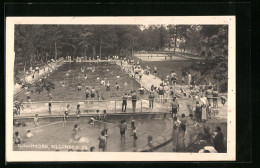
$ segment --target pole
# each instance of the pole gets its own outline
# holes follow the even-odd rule
[[[55,43],[55,60],[57,60],[57,53],[56,40]]]
[[[115,101],[115,114],[116,112],[116,99]]]
[[[142,99],[141,101],[141,113],[142,111]]]
[[[100,61],[101,59],[101,51],[102,39],[100,41],[100,55],[99,53],[100,57]]]

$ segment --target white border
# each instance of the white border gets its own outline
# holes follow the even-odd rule
[[[236,33],[235,24],[235,16],[165,16],[161,17],[7,17],[6,20],[6,85],[6,162],[23,161],[27,161],[31,162],[36,161],[234,161],[236,158],[236,76],[235,31]],[[28,151],[24,152],[20,151],[12,151],[13,143],[13,112],[12,114],[13,90],[14,48],[14,24],[142,24],[146,25],[153,24],[200,24],[208,25],[225,24],[229,25],[228,58],[228,112],[227,145],[227,153],[209,153],[211,154],[203,153],[157,153],[121,152],[76,152],[32,152]]]

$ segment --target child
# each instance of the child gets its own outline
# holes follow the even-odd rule
[[[67,105],[64,113],[66,117],[68,117],[70,110],[70,105],[68,103]]]
[[[119,125],[121,138],[121,142],[124,138],[125,141],[125,134],[127,129],[127,125],[125,124],[125,120],[121,120],[121,124]]]
[[[51,114],[51,111],[52,101],[49,101],[48,105],[49,109],[49,113]]]
[[[87,100],[90,94],[90,92],[87,86],[85,91],[86,99]]]
[[[105,82],[102,78],[101,83],[103,85],[105,85]]]
[[[105,132],[103,131],[101,131],[101,136],[98,138],[99,142],[99,150],[104,151],[105,151],[106,145],[106,141]]]
[[[176,102],[176,97],[173,97],[171,104],[171,110],[172,108],[171,113],[175,116],[176,116],[179,109],[179,105],[177,101]]]
[[[106,110],[103,110],[103,121],[106,122],[107,120],[107,115]]]
[[[80,110],[80,104],[77,104],[76,114],[77,116],[77,121],[79,119],[81,111]]]
[[[134,147],[136,145],[136,141],[138,138],[136,128],[135,126],[133,129],[133,132],[131,136],[133,136],[134,140]]]
[[[90,152],[94,152],[95,151],[95,147],[93,146],[91,147],[90,148]]]
[[[27,130],[27,132],[26,137],[29,138],[33,137],[33,135],[30,130]]]
[[[35,114],[34,121],[34,125],[37,126],[39,125],[38,118],[38,114]]]
[[[226,97],[225,96],[221,96],[221,102],[224,107],[226,101]]]
[[[149,152],[153,152],[153,140],[152,142],[153,138],[151,135],[148,135],[147,137],[147,141],[148,141],[147,145],[149,148]]]
[[[144,90],[145,90],[143,86],[142,85],[139,89],[140,93],[140,95],[144,95]]]
[[[97,119],[100,121],[101,120],[101,116],[99,112],[99,110],[96,110],[97,115]]]
[[[116,90],[120,89],[119,88],[119,85],[116,81]]]
[[[77,86],[78,91],[82,90],[82,87],[80,83],[78,83],[78,88]]]
[[[134,132],[134,131],[136,128],[135,124],[135,120],[132,120],[131,123],[131,127],[132,131],[130,135],[131,136],[133,136]]]
[[[150,91],[149,94],[149,98],[148,96],[149,100],[149,108],[150,110],[153,109],[154,97],[155,99],[154,91]]]
[[[23,142],[21,136],[20,138],[19,132],[15,132],[14,143],[17,144],[21,144]]]
[[[94,85],[91,90],[91,99],[94,100],[95,96],[95,90]]]
[[[97,121],[95,118],[95,116],[92,116],[89,121],[89,124],[93,125],[94,128],[95,125],[96,120]]]
[[[157,67],[154,67],[154,75],[156,76],[158,72],[157,69]]]
[[[110,91],[110,85],[109,80],[106,85],[106,91]]]

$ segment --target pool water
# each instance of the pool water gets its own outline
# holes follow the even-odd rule
[[[39,128],[35,128],[32,123],[27,123],[28,127],[14,127],[14,132],[19,131],[21,138],[25,141],[23,146],[14,145],[14,150],[37,151],[54,151],[52,150],[68,151],[69,148],[74,148],[74,150],[77,148],[81,150],[88,149],[92,146],[94,146],[98,152],[98,146],[99,142],[98,139],[104,127],[104,123],[98,123],[94,126],[88,123],[88,122],[85,118],[81,118],[77,121],[68,121],[63,128],[62,122],[45,123],[40,123]],[[107,146],[106,151],[114,152],[131,151],[135,151],[140,150],[146,146],[147,142],[147,136],[150,135],[154,137],[154,141],[158,137],[169,132],[171,127],[170,120],[153,119],[155,120],[136,120],[136,124],[138,135],[138,139],[134,145],[134,141],[133,136],[130,136],[131,130],[130,121],[126,122],[128,128],[126,132],[125,139],[121,142],[120,134],[120,130],[118,126],[119,121],[110,121],[107,123],[108,133]],[[87,138],[89,142],[85,142],[81,143],[77,142],[70,142],[72,138],[74,124],[77,124],[80,129],[78,132],[78,136]],[[33,137],[31,138],[26,138],[26,129],[32,129]],[[47,125],[48,126],[40,127],[43,125]],[[40,145],[46,146],[41,148]],[[31,145],[35,145],[34,147]],[[38,145],[36,148],[35,146]],[[71,145],[71,147],[68,146]]]
[[[18,131],[21,137],[25,142],[21,145],[13,145],[13,149],[16,151],[53,151],[57,150],[62,151],[67,151],[72,148],[75,152],[78,148],[83,151],[89,150],[93,145],[98,152],[99,138],[104,127],[104,122],[96,123],[95,126],[88,123],[89,119],[81,117],[79,120],[69,121],[63,126],[62,121],[54,122],[47,122],[41,123],[37,128],[31,123],[26,123],[28,127],[14,127],[14,132]],[[153,141],[158,144],[159,139],[165,138],[165,141],[171,137],[172,133],[172,120],[167,118],[163,119],[162,118],[154,119],[136,119],[135,121],[137,129],[138,137],[137,141],[134,143],[133,136],[130,136],[131,132],[131,128],[130,123],[133,118],[126,120],[128,128],[125,136],[125,140],[121,141],[120,134],[120,130],[118,126],[120,120],[108,120],[107,125],[108,133],[107,146],[106,151],[113,152],[126,152],[141,151],[147,148],[147,136],[149,135],[153,136]],[[184,139],[184,143],[187,148],[188,152],[197,152],[198,148],[191,146],[196,139],[199,133],[204,133],[203,124],[199,124],[201,125],[196,127],[192,126],[187,126],[187,128]],[[87,142],[72,142],[73,128],[76,123],[80,129],[77,136],[84,137],[83,139],[87,139]],[[215,130],[216,126],[220,126],[225,138],[224,140],[226,144],[227,130],[226,131],[227,125],[222,123],[207,123],[211,130]],[[172,152],[173,147],[172,142],[155,151],[158,152]],[[33,134],[33,138],[26,138],[26,132],[29,128]],[[162,143],[161,139],[159,143]]]
[[[54,83],[55,87],[51,92],[53,101],[80,100],[85,100],[85,86],[94,86],[96,90],[98,90],[101,94],[105,100],[111,100],[120,99],[127,92],[129,93],[131,89],[139,90],[139,84],[131,77],[122,70],[120,66],[119,66],[114,63],[107,62],[91,63],[87,63],[66,63],[48,76],[47,75],[47,80],[48,80]],[[49,99],[48,95],[46,90],[40,94],[36,93],[31,94],[31,101],[35,102],[36,101],[48,101]],[[105,86],[101,84],[101,80],[106,78],[105,82],[109,81],[111,90],[107,92]],[[25,90],[15,97],[20,100],[22,99],[26,100]],[[83,89],[80,91],[77,90],[78,83],[80,83]],[[120,87],[117,91],[116,86],[116,81]],[[89,68],[96,67],[94,72]],[[81,70],[81,67],[85,69],[83,73]],[[87,78],[85,80],[85,74],[87,74]],[[62,81],[66,84],[63,86]],[[124,85],[126,81],[128,85]],[[144,97],[147,98],[147,96]]]

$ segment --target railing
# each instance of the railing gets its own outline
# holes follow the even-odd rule
[[[48,101],[36,102],[24,102],[23,107],[20,111],[20,115],[25,116],[33,116],[37,113],[39,116],[50,115],[63,115],[66,108],[69,103],[70,107],[70,114],[75,116],[76,112],[76,108],[79,103],[80,107],[81,114],[96,114],[97,109],[101,115],[105,109],[107,113],[137,113],[154,112],[169,113],[171,110],[171,99],[159,99],[155,98],[153,102],[153,108],[151,107],[149,103],[152,103],[149,99],[138,99],[136,102],[136,106],[134,111],[132,100],[127,100],[126,112],[124,111],[123,100],[81,100],[75,101],[77,100],[71,101],[52,101],[50,110]],[[190,99],[187,104],[187,110],[192,110],[196,101]],[[220,97],[217,97],[218,103],[220,107],[221,105]],[[121,111],[123,106],[123,112]]]

